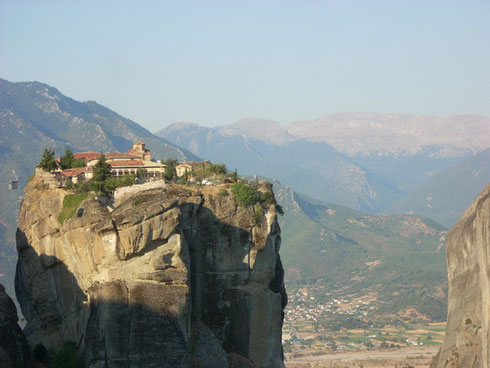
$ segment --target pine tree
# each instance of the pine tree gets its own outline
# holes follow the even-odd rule
[[[171,180],[175,178],[177,176],[176,171],[176,165],[178,164],[177,160],[173,159],[169,159],[164,162],[165,166],[166,165],[164,173],[164,178],[167,180]]]
[[[111,167],[106,161],[106,157],[102,154],[96,164],[94,165],[93,170],[93,181],[96,182],[103,182],[108,179],[111,178]]]
[[[54,158],[55,153],[54,149],[49,149],[45,148],[43,153],[42,158],[40,162],[37,166],[37,167],[42,169],[45,171],[49,172],[56,169],[57,168],[57,164]]]
[[[66,148],[64,154],[60,159],[60,165],[61,169],[65,170],[73,167],[73,163],[75,160],[75,158],[72,152],[69,148]]]

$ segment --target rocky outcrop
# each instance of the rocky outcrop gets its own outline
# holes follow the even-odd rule
[[[486,368],[490,367],[490,212],[490,185],[487,186],[476,199],[450,231],[447,240],[447,255],[449,286],[448,309],[448,319],[445,338],[440,351],[434,360],[433,367],[479,367]]]
[[[18,324],[18,320],[17,311],[14,303],[10,297],[6,294],[4,287],[0,284],[0,367],[8,367],[20,364],[27,368],[31,366],[30,351],[25,337],[21,329]]]
[[[223,195],[224,185],[198,188],[176,185],[152,188],[119,197],[114,208],[98,198],[87,199],[78,207],[73,217],[60,224],[57,217],[62,208],[66,192],[60,189],[37,189],[32,182],[26,189],[26,196],[20,210],[17,243],[19,255],[16,277],[16,292],[27,322],[25,333],[31,345],[41,342],[47,347],[57,349],[69,340],[75,342],[88,367],[225,367],[230,366],[283,367],[281,330],[286,297],[279,254],[280,234],[274,205],[264,206],[262,217],[254,213],[254,208],[238,208],[231,196]],[[258,191],[272,191],[269,183],[261,183]]]

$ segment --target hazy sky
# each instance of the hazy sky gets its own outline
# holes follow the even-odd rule
[[[394,112],[440,115],[471,113],[490,114],[490,1],[343,0],[331,1],[99,1],[44,1],[0,0],[0,77],[13,81],[40,81],[54,86],[66,95],[79,100],[94,100],[154,131],[177,121],[190,121],[208,125],[229,123],[245,117],[262,117],[287,123],[298,119],[311,119],[331,113],[345,111]]]

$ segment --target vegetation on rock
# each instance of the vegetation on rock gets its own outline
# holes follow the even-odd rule
[[[238,206],[242,207],[246,207],[254,204],[258,202],[259,198],[256,190],[249,185],[242,182],[236,182],[231,185],[231,191],[234,199]]]
[[[91,197],[89,193],[79,193],[77,194],[69,194],[64,197],[63,202],[63,207],[61,211],[58,216],[58,221],[63,225],[64,221],[72,217],[75,213],[80,204],[87,199]]]
[[[37,167],[42,169],[45,171],[49,172],[56,169],[57,168],[57,164],[54,158],[55,153],[54,149],[45,148],[42,155],[42,158]]]

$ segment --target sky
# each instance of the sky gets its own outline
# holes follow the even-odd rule
[[[313,119],[335,112],[383,112],[436,115],[473,114],[490,115],[490,1],[413,0],[259,1],[249,0],[207,1],[93,0],[75,1],[22,1],[0,0],[0,77],[14,82],[35,80],[55,87],[65,95],[81,101],[94,100],[133,120],[154,132],[178,121],[194,122],[208,126],[231,123],[245,117],[259,117],[287,123],[298,120]]]

